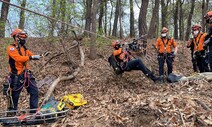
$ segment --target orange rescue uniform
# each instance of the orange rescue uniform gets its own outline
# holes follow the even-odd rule
[[[194,37],[192,41],[194,44],[194,51],[200,51],[204,50],[203,45],[204,47],[204,43],[205,35],[206,37],[207,33],[200,32],[202,33],[200,33],[195,37]]]
[[[9,45],[7,48],[8,59],[10,67],[10,71],[11,73],[19,75],[21,73],[22,73],[25,68],[28,69],[29,69],[29,66],[27,62],[28,62],[30,58],[28,58],[34,54],[29,50],[27,48],[25,52],[24,46],[23,48],[21,45],[20,50],[21,54],[19,54],[19,52],[16,46],[17,46],[15,42],[14,45]]]
[[[155,45],[158,50],[159,50],[159,53],[171,53],[172,51],[172,45],[174,48],[178,45],[177,44],[174,40],[173,38],[168,39],[166,38],[162,39],[161,37],[159,38],[158,38]]]

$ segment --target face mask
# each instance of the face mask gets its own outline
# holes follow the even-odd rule
[[[19,39],[19,43],[21,46],[25,45],[26,41],[25,39]]]
[[[195,36],[200,32],[198,30],[194,31],[193,32]]]
[[[162,37],[166,37],[167,34],[166,33],[162,33],[161,35]]]

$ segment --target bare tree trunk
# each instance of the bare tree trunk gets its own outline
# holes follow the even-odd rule
[[[184,14],[182,6],[184,2],[184,0],[180,0],[180,8],[179,21],[179,33],[180,31],[179,36],[180,36],[180,40],[184,40],[184,35],[183,37],[184,33],[184,17],[183,19],[184,15]]]
[[[177,0],[175,6],[174,19],[174,38],[177,39],[178,39],[178,14],[179,4],[179,0]]]
[[[105,0],[105,4],[104,2],[105,6],[105,17],[104,30],[105,36],[107,36],[107,0]]]
[[[157,34],[158,23],[159,19],[159,10],[160,0],[155,0],[155,6],[154,7],[152,16],[149,28],[148,34],[148,38],[156,38]]]
[[[0,25],[0,38],[4,38],[5,36],[5,32],[6,22],[8,14],[9,8],[9,4],[3,3],[2,4],[1,10]],[[5,0],[6,2],[10,2],[10,0]]]
[[[190,33],[191,29],[191,22],[194,11],[195,4],[195,0],[191,0],[191,8],[187,22],[187,27],[185,39],[186,40],[190,39],[189,38]]]
[[[100,33],[101,35],[103,32],[103,20],[104,12],[104,8],[105,0],[100,0],[100,7],[99,18],[98,23],[99,21],[98,26],[99,24],[98,30]]]
[[[92,0],[86,0],[86,8],[85,21],[86,19],[85,24],[85,30],[90,31],[91,29],[91,12],[92,4]],[[85,32],[84,35],[89,35],[90,37],[90,35]]]
[[[134,7],[133,2],[133,0],[128,1],[130,2],[130,35],[131,39],[133,37],[135,37],[135,32],[134,21],[135,23],[134,18],[135,20],[134,16],[134,12],[133,7]]]
[[[202,0],[202,22],[201,23],[202,27],[202,31],[205,32],[206,25],[205,22],[204,16],[206,13],[206,5],[205,0]]]
[[[61,20],[65,22],[66,14],[66,0],[61,0],[60,3],[60,10],[61,16]],[[62,24],[61,26],[60,33],[63,33],[64,35],[65,31],[65,24]]]
[[[20,14],[19,27],[20,29],[24,29],[25,20],[25,16],[24,12],[25,12],[22,8]],[[21,7],[25,8],[26,4],[26,0],[23,0],[21,4]]]
[[[56,4],[56,0],[52,0],[52,4],[51,17],[54,18],[55,18],[56,14],[57,7]],[[54,31],[56,22],[51,20],[50,21],[50,29],[49,36],[52,37],[54,36]]]
[[[121,0],[120,0],[120,4],[119,11],[120,12],[119,19],[119,24],[120,30],[119,34],[120,38],[123,38],[123,33],[122,20],[123,14],[122,7]]]
[[[91,12],[92,16],[92,21],[91,19],[92,23],[92,32],[95,33],[96,33],[96,17],[98,5],[98,0],[93,0],[92,14]],[[89,56],[92,60],[96,58],[96,34],[92,34],[91,36],[90,51],[90,55]]]
[[[142,0],[141,7],[139,15],[138,23],[139,31],[139,36],[143,35],[147,33],[147,26],[146,19],[147,11],[149,0]]]
[[[170,0],[164,1],[166,0],[161,0],[161,6],[162,12],[161,13],[162,21],[161,24],[162,22],[162,27],[168,27],[168,7]],[[166,3],[165,4],[165,2],[166,2]]]
[[[111,35],[112,27],[112,22],[113,12],[113,8],[114,8],[111,0],[110,2],[112,7],[111,10],[109,22],[110,22],[109,29],[109,34],[108,32],[109,36]]]
[[[119,10],[120,6],[120,0],[117,0],[116,5],[115,15],[113,27],[112,36],[115,36],[116,38],[117,34],[117,30],[118,20],[120,13],[120,8]]]
[[[206,10],[208,10],[209,4],[209,0],[206,0]],[[208,25],[206,25],[206,31],[208,29]],[[205,22],[205,19],[204,20]]]

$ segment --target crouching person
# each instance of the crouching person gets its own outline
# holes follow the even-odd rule
[[[112,45],[115,50],[114,49],[113,53],[109,59],[110,64],[114,64],[115,65],[116,63],[116,67],[113,66],[115,71],[116,71],[116,74],[120,74],[126,71],[137,70],[139,70],[143,72],[146,76],[154,81],[154,82],[158,80],[158,79],[144,64],[141,59],[137,58],[138,59],[133,59],[133,58],[130,51],[124,51],[121,45],[120,41],[114,41],[113,40]],[[111,59],[114,59],[111,57],[114,57],[115,61],[115,62]]]

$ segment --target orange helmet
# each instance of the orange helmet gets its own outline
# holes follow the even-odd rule
[[[161,31],[161,33],[167,33],[168,32],[168,28],[164,27],[163,27]]]
[[[194,31],[199,30],[203,27],[199,24],[196,24],[192,26],[192,30]]]
[[[212,24],[212,11],[210,11],[205,15],[206,21],[206,23],[208,23]]]
[[[15,29],[11,34],[11,37],[17,36],[21,38],[27,38],[28,36],[26,32],[25,32],[21,29],[17,29],[19,28]]]
[[[120,47],[120,41],[118,40],[114,40],[116,41],[112,41],[112,47],[114,48],[118,48],[119,45]]]

